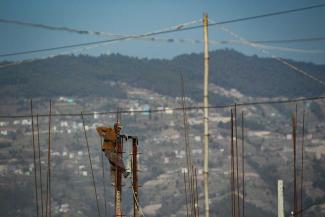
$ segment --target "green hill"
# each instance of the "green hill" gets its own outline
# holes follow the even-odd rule
[[[194,98],[202,98],[203,68],[203,54],[187,54],[176,57],[170,60],[138,58],[113,54],[96,57],[86,56],[71,56],[65,55],[13,66],[0,69],[1,97],[17,97],[58,96],[62,95],[69,96],[107,96],[124,97],[124,92],[118,89],[112,89],[106,82],[111,81],[121,81],[133,86],[147,88],[163,94],[174,96],[180,95],[180,71],[184,74],[187,93]],[[227,89],[235,88],[246,95],[266,97],[285,96],[289,97],[321,95],[325,92],[324,86],[304,76],[273,59],[254,56],[247,56],[233,50],[217,50],[210,53],[210,81]],[[287,61],[308,72],[319,79],[325,80],[325,66],[301,62]]]

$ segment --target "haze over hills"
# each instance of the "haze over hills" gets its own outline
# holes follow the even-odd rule
[[[30,104],[29,98],[34,98],[33,112],[40,114],[48,113],[48,98],[52,98],[53,114],[79,113],[79,111],[109,111],[118,107],[133,110],[162,107],[175,108],[180,104],[176,97],[181,95],[180,71],[184,74],[186,94],[195,100],[188,100],[188,106],[193,106],[202,101],[203,67],[203,54],[185,54],[169,60],[155,59],[142,59],[113,54],[96,57],[86,56],[60,56],[0,69],[1,96],[3,100],[0,114],[29,114]],[[255,105],[239,108],[245,115],[245,170],[246,174],[245,179],[247,216],[256,217],[263,216],[267,217],[276,215],[276,181],[283,178],[285,185],[285,209],[288,214],[291,208],[293,183],[291,176],[292,147],[290,114],[295,111],[295,104],[271,104],[269,105]],[[183,115],[181,111],[148,114],[147,112],[124,114],[122,119],[127,133],[139,136],[141,154],[140,163],[144,172],[140,174],[141,192],[141,204],[147,216],[186,216],[186,208],[181,171],[185,168],[183,129]],[[251,102],[261,97],[285,97],[318,96],[324,94],[325,88],[318,83],[294,71],[272,59],[244,55],[233,50],[217,50],[210,53],[210,103],[227,103],[239,100]],[[79,172],[81,166],[83,172],[90,172],[83,137],[82,123],[79,116],[58,116],[53,119],[53,175],[53,209],[60,217],[60,205],[69,205],[71,213],[76,213],[82,217],[94,215],[96,208],[89,173],[85,175]],[[0,180],[0,209],[8,216],[17,216],[18,211],[29,216],[34,216],[33,185],[32,167],[31,124],[28,119],[3,119],[0,130],[5,133],[0,144],[0,155],[3,159],[1,172],[8,178]],[[305,172],[303,198],[306,216],[317,217],[325,204],[324,169],[320,167],[325,163],[324,112],[324,101],[309,101],[303,106],[306,110],[306,131]],[[230,108],[210,110],[210,152],[209,169],[211,212],[219,216],[230,216],[229,180]],[[195,110],[189,110],[188,114],[193,161],[201,173],[203,164],[202,155],[202,112]],[[98,154],[98,136],[94,127],[104,123],[110,125],[116,120],[115,114],[86,118],[89,139],[94,160],[97,183],[101,187],[101,170]],[[325,81],[325,66],[287,60],[316,77]],[[42,151],[46,150],[48,119],[45,117],[40,119]],[[199,206],[203,214],[202,174],[199,174]],[[130,192],[125,192],[124,207],[126,211],[132,209]],[[112,188],[107,188],[109,213],[113,210],[112,195]],[[302,104],[298,104],[299,111],[298,120],[301,128]],[[57,96],[71,96],[72,103],[65,100]],[[43,153],[41,158],[45,161],[47,155]],[[16,212],[15,206],[22,208]],[[110,178],[107,172],[107,183]]]
[[[64,55],[0,69],[1,97],[10,97],[67,96],[105,96],[124,97],[123,90],[111,88],[107,83],[113,81],[125,82],[130,85],[149,89],[165,95],[176,96],[180,95],[180,72],[184,73],[187,96],[188,95],[198,100],[202,99],[203,69],[203,53],[180,55],[170,60],[162,59],[143,59],[115,54],[96,57],[88,56],[72,56]],[[322,95],[325,91],[325,87],[319,83],[293,70],[273,59],[254,56],[248,56],[233,50],[217,50],[210,52],[210,82],[227,89],[235,88],[245,95],[256,97],[277,97],[281,96],[288,97],[312,96]],[[321,80],[325,80],[325,65],[317,65],[312,63],[298,62],[287,60],[292,64],[306,71]],[[210,98],[212,103],[228,100],[212,93]]]

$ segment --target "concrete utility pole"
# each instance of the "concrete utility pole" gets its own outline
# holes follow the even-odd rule
[[[283,180],[278,180],[277,187],[278,185],[278,217],[284,217],[284,206],[283,191],[284,189],[283,184]]]
[[[204,17],[203,21],[204,25],[204,172],[203,170],[204,178],[204,185],[205,207],[205,217],[209,217],[209,200],[208,181],[208,151],[209,153],[208,144],[209,135],[208,130],[208,81],[209,67],[208,63],[209,59],[208,46],[208,17],[207,13],[204,13]]]

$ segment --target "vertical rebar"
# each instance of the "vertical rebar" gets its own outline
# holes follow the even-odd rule
[[[193,192],[194,188],[193,177],[193,173],[191,168],[192,162],[191,148],[190,146],[188,133],[189,129],[187,113],[186,109],[185,92],[184,78],[182,73],[180,73],[181,79],[181,92],[182,100],[181,100],[183,115],[184,132],[185,144],[186,158],[187,172],[187,176],[188,182],[187,180],[188,185],[189,197],[189,201],[191,209],[189,209],[189,214],[191,217],[193,213],[195,216],[195,202],[193,199]]]
[[[36,156],[35,143],[34,126],[33,108],[32,98],[30,101],[31,115],[32,133],[32,140],[33,154],[34,172],[35,191],[36,203],[36,209],[37,217],[39,216],[39,209],[38,204],[39,206],[38,196],[38,192],[37,175]]]
[[[105,153],[101,152],[101,159],[102,175],[102,179],[103,189],[104,205],[104,217],[107,217],[107,209],[106,194],[106,184],[105,180],[104,165],[104,154]],[[101,146],[100,147],[100,151],[103,144],[103,140],[102,137],[100,137]]]
[[[233,168],[234,164],[233,157],[234,157],[233,152],[233,120],[233,112],[231,108],[231,130],[230,128],[231,134],[231,147],[230,151],[231,155],[230,159],[231,163],[230,162],[231,167],[230,172],[231,173],[230,178],[231,200],[231,209],[232,217],[234,217],[235,212],[234,209],[234,193],[233,195],[234,189],[234,166]]]
[[[48,155],[47,153],[48,160],[47,177],[47,184],[46,205],[46,217],[49,215],[49,217],[51,217],[51,119],[52,107],[52,103],[50,99],[49,114],[48,131]]]
[[[191,174],[192,174],[191,178],[192,186],[192,194],[193,208],[193,212],[195,217],[197,216],[196,205],[196,199],[195,186],[195,182],[194,171],[194,167],[192,163],[191,170]]]
[[[300,195],[300,216],[302,217],[303,207],[303,185],[304,169],[304,144],[305,128],[305,108],[303,111],[302,128],[302,137],[301,154],[301,178]]]
[[[184,179],[185,193],[186,207],[187,217],[189,217],[189,211],[188,204],[188,200],[187,187],[186,188],[187,184],[186,181],[186,177],[185,170],[183,174],[184,174]]]
[[[242,126],[242,156],[242,198],[243,196],[242,201],[242,213],[243,217],[245,217],[245,174],[244,159],[245,155],[244,157],[244,113],[242,110],[241,116],[242,122],[241,120]]]
[[[86,143],[88,155],[90,166],[92,178],[92,181],[94,189],[95,196],[97,208],[98,216],[100,217],[100,212],[98,199],[96,186],[95,181],[94,173],[93,171],[92,160],[91,158],[89,144],[87,135],[86,130],[85,123],[84,119],[83,112],[81,112],[81,115],[83,126],[84,135]]]
[[[43,198],[43,192],[42,175],[41,158],[41,153],[40,148],[41,150],[40,143],[40,139],[39,122],[39,116],[37,113],[36,118],[37,135],[38,154],[39,159],[39,168],[40,184],[40,190],[41,194],[40,192],[41,200],[41,211],[43,217],[44,215]]]
[[[292,129],[293,153],[293,185],[294,183],[293,189],[294,187],[293,196],[293,212],[295,216],[297,213],[297,203],[296,186],[296,118],[294,114],[292,116]]]
[[[237,216],[240,217],[240,205],[239,188],[239,166],[238,149],[238,138],[237,117],[237,106],[235,103],[234,113],[235,113],[234,117],[235,115],[235,140],[236,158],[236,178],[237,196]]]
[[[197,179],[197,168],[195,168],[195,184],[196,194],[196,198],[197,212],[197,217],[199,217],[200,216],[199,211],[200,211],[199,208],[199,198],[198,194]]]

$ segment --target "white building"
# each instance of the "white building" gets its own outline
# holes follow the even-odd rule
[[[70,211],[69,206],[69,204],[61,204],[60,209],[59,207],[59,212],[64,213],[66,213]]]
[[[201,142],[201,136],[195,136],[194,139],[196,142]]]
[[[166,107],[165,110],[165,114],[173,114],[173,109]]]
[[[61,121],[60,124],[61,127],[68,127],[68,122],[66,121]]]
[[[3,127],[8,125],[10,123],[6,122],[2,122],[4,121],[0,122],[0,126],[2,126]]]
[[[202,149],[192,149],[192,154],[202,154]]]
[[[22,125],[31,125],[31,120],[25,119],[24,118],[21,122]]]
[[[8,133],[8,131],[6,130],[1,130],[0,133],[1,135],[6,136]]]

